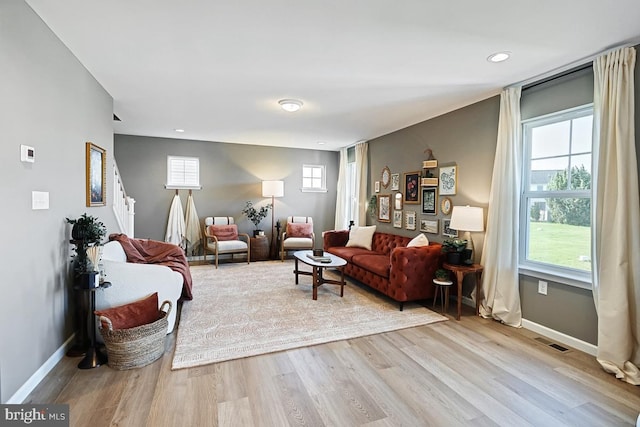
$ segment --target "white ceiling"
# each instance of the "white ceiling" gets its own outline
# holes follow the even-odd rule
[[[124,134],[332,150],[360,141],[374,138],[500,93],[501,88],[571,64],[625,42],[640,42],[640,1],[636,0],[542,0],[525,2],[516,0],[400,0],[243,0],[233,1],[211,0],[25,0],[114,98],[114,113],[123,120],[114,124],[114,132]],[[276,102],[284,97],[303,100],[305,106],[297,113],[284,112]],[[485,60],[492,52],[512,51],[512,59],[498,65]],[[175,133],[176,128],[186,129],[184,133]]]

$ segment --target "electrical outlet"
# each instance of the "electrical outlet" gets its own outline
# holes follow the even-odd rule
[[[538,285],[538,293],[543,295],[547,295],[547,283],[548,282],[539,280]]]

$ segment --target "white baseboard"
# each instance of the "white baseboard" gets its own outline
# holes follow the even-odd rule
[[[52,354],[49,358],[18,390],[6,403],[9,404],[21,404],[55,366],[64,357],[67,350],[71,345],[75,337],[75,332]]]
[[[595,357],[597,354],[597,346],[578,339],[547,327],[525,319],[522,319],[522,326],[527,329],[537,333],[560,343],[582,351]]]
[[[593,356],[597,356],[597,346],[560,332],[547,327],[525,319],[522,319],[522,327],[537,333],[559,343],[566,345],[584,352]],[[469,297],[462,297],[462,303],[475,308],[475,302]]]

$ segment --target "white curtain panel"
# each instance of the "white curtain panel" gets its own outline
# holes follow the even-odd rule
[[[484,267],[482,287],[484,298],[481,302],[480,313],[483,317],[493,318],[511,326],[520,327],[522,319],[519,290],[518,261],[519,247],[519,219],[520,189],[523,150],[522,145],[520,115],[520,103],[521,87],[503,89],[501,96],[496,153],[494,162],[488,212],[487,227],[481,262]]]
[[[185,236],[191,252],[200,245],[202,238],[200,223],[195,204],[192,194],[190,193],[187,201],[185,217]]]
[[[185,230],[185,223],[181,200],[179,194],[176,194],[173,199],[170,210],[166,232],[165,237],[165,242],[176,244],[184,248]]]
[[[355,226],[365,226],[366,224],[368,198],[367,195],[368,173],[368,161],[367,157],[368,153],[368,142],[360,142],[355,145],[356,175],[356,200],[358,200],[358,216],[355,220]]]
[[[599,57],[594,62],[594,146],[596,168],[593,239],[595,259],[593,271],[593,293],[598,316],[598,342],[597,359],[604,369],[623,381],[640,386],[640,357],[638,308],[640,303],[640,204],[639,200],[634,127],[634,84],[635,48],[624,48]]]
[[[346,218],[347,212],[347,183],[347,163],[348,159],[347,155],[348,149],[345,147],[340,150],[339,171],[337,185],[337,192],[336,207],[334,228],[337,230],[344,230],[349,226]]]

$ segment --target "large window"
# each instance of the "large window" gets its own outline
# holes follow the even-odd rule
[[[521,267],[589,282],[591,268],[592,132],[593,106],[585,106],[523,121],[523,130],[525,161],[522,185],[521,228]]]

